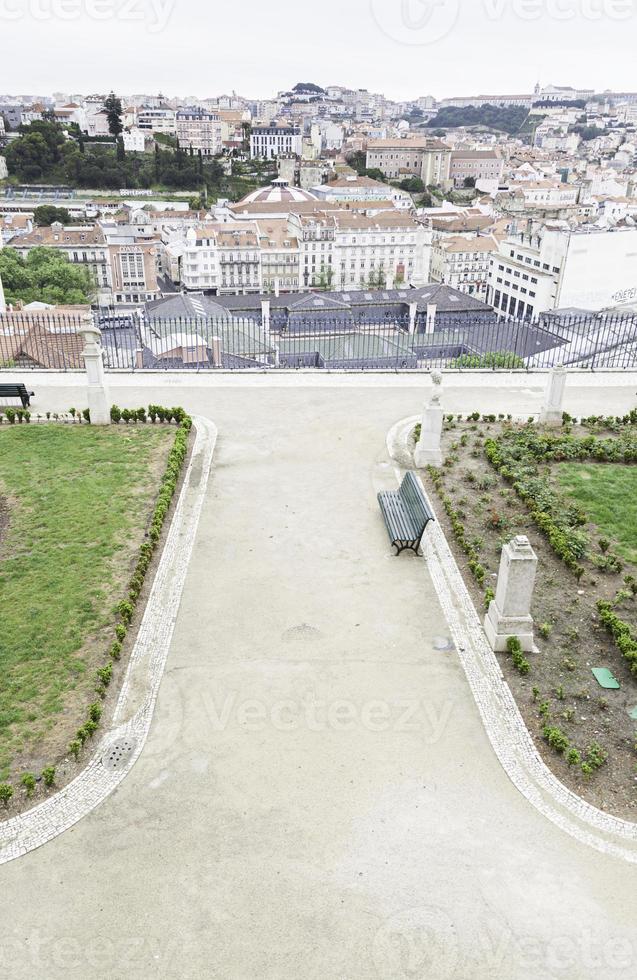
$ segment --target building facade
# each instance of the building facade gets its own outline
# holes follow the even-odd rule
[[[301,156],[303,149],[303,141],[301,130],[295,127],[267,126],[263,127],[259,126],[252,129],[250,140],[250,154],[251,158],[268,159],[275,159],[281,156],[288,156],[292,155]]]
[[[476,183],[481,180],[501,181],[504,170],[504,159],[494,150],[474,151],[458,150],[451,153],[450,172],[450,179],[453,180],[455,187],[462,188],[468,179],[472,179]]]
[[[366,163],[367,169],[380,169],[389,180],[412,176],[420,177],[426,185],[442,185],[450,180],[451,157],[452,149],[438,139],[418,138],[406,138],[375,140],[369,142],[367,152]]]
[[[179,110],[176,114],[176,133],[180,147],[199,152],[205,157],[214,156],[222,152],[222,124],[218,114],[210,112],[197,108]]]

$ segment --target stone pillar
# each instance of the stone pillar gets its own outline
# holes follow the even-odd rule
[[[214,336],[211,340],[211,349],[212,363],[213,367],[218,368],[222,366],[221,349],[221,340],[219,336]]]
[[[83,355],[86,367],[88,402],[91,424],[96,425],[110,425],[110,397],[105,381],[103,358],[103,352],[101,346],[101,331],[94,325],[93,318],[90,314],[84,318],[84,323],[77,331],[83,335],[84,345]]]
[[[417,468],[424,468],[428,466],[441,467],[443,462],[441,443],[444,415],[441,403],[441,394],[442,376],[440,372],[434,371],[431,376],[434,387],[434,393],[428,405],[424,408],[421,425],[421,435],[415,451],[414,461]]]
[[[485,621],[484,628],[489,643],[494,651],[506,651],[508,637],[516,636],[524,652],[537,652],[534,642],[534,624],[530,613],[537,566],[537,558],[526,536],[518,536],[503,547],[495,600],[491,602]]]
[[[427,312],[426,331],[429,335],[435,331],[435,326],[437,310],[437,304],[427,304]]]
[[[559,365],[551,371],[545,392],[543,406],[540,415],[540,422],[547,425],[562,425],[563,403],[567,377],[567,371],[563,365]]]
[[[410,336],[414,335],[416,330],[417,302],[409,302],[409,326],[408,331]]]
[[[270,301],[265,299],[261,300],[262,324],[262,328],[266,338],[269,338],[270,328]]]

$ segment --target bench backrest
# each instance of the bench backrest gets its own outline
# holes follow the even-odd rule
[[[24,384],[0,384],[0,394],[26,394],[26,388]]]
[[[423,527],[432,519],[432,515],[428,507],[424,494],[417,477],[412,472],[408,472],[405,476],[400,488],[400,495],[409,511],[413,516]]]

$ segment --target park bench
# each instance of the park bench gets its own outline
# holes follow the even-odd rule
[[[30,406],[30,398],[34,396],[34,392],[29,392],[24,384],[0,384],[0,398],[19,398],[24,409]]]
[[[378,494],[379,503],[392,545],[397,548],[397,556],[409,548],[417,554],[425,530],[429,522],[435,519],[429,506],[420,482],[413,472],[407,472],[398,491],[386,491]]]

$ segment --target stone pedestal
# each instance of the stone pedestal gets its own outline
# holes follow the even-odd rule
[[[432,372],[432,379],[434,386],[434,393],[429,404],[424,408],[421,423],[421,435],[414,454],[414,461],[417,468],[424,468],[428,466],[441,467],[443,462],[441,446],[441,440],[444,417],[444,413],[441,403],[441,393],[442,375],[438,372]]]
[[[518,536],[503,547],[495,601],[491,603],[485,620],[484,627],[487,638],[494,651],[506,651],[508,637],[516,636],[524,652],[536,652],[534,641],[534,624],[530,613],[538,560],[526,536]]]
[[[544,397],[544,401],[540,417],[540,423],[547,425],[562,425],[563,403],[567,377],[567,372],[564,366],[560,365],[552,370],[550,374]]]
[[[87,390],[91,424],[96,425],[111,425],[110,408],[110,398],[105,379],[103,361],[103,352],[101,346],[101,334],[99,330],[94,324],[91,316],[87,316],[83,325],[77,331],[82,334],[85,346],[83,352],[87,376]]]

